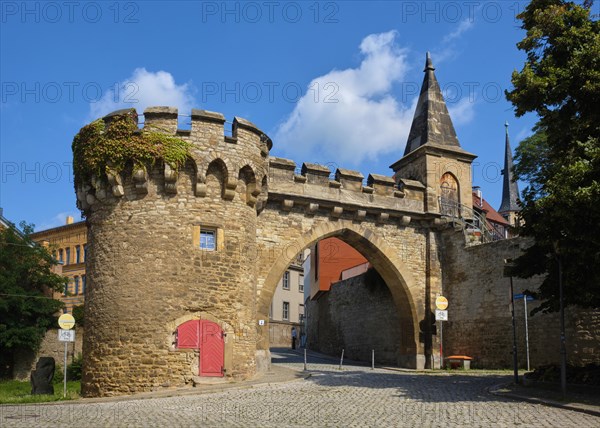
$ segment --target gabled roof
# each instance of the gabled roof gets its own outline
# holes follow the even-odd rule
[[[485,212],[486,219],[487,221],[507,226],[511,224],[501,215],[484,199],[479,197],[474,191],[472,194],[473,200],[473,206],[475,209],[479,209]]]
[[[448,147],[461,148],[438,82],[435,75],[429,51],[426,57],[425,74],[405,150],[404,156],[426,144],[433,144]]]

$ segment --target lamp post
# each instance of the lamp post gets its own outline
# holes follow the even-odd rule
[[[566,395],[566,354],[565,331],[564,305],[563,290],[562,260],[560,254],[560,250],[558,241],[554,241],[554,250],[558,265],[559,293],[560,326],[560,346],[561,368],[561,390],[564,398]]]

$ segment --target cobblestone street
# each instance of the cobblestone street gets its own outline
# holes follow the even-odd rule
[[[0,427],[107,426],[164,426],[177,427],[210,426],[269,427],[296,426],[335,426],[354,427],[375,426],[416,427],[426,426],[545,427],[594,427],[600,425],[600,418],[582,413],[534,404],[522,403],[494,396],[487,392],[488,387],[511,380],[506,375],[422,374],[345,365],[341,372],[334,361],[312,359],[308,364],[312,375],[309,379],[273,385],[265,384],[243,389],[238,388],[207,394],[94,403],[71,403],[56,405],[0,406]],[[300,371],[303,367],[299,353],[279,352],[273,355],[273,363]]]

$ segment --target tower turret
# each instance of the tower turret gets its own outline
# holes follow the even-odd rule
[[[426,56],[425,73],[415,113],[403,157],[389,167],[393,169],[395,179],[397,183],[402,179],[418,180],[427,187],[426,211],[470,218],[470,210],[461,210],[461,205],[472,208],[471,185],[471,162],[477,157],[461,148],[435,73],[429,51]]]
[[[83,128],[73,141],[75,179],[78,203],[87,219],[90,257],[87,261],[86,322],[82,391],[85,396],[102,396],[145,391],[167,385],[174,386],[192,382],[195,376],[222,376],[242,378],[254,374],[256,345],[256,223],[262,200],[266,197],[267,175],[271,140],[249,121],[235,117],[230,134],[225,132],[223,115],[203,110],[191,110],[191,130],[178,130],[178,109],[166,107],[152,107],[145,110],[143,129],[138,128],[138,115],[134,109],[113,113]]]
[[[519,193],[518,189],[518,185],[514,178],[513,167],[513,158],[510,145],[508,129],[509,125],[508,122],[505,122],[505,144],[504,167],[502,171],[503,177],[503,182],[502,201],[498,212],[513,226],[517,226],[517,214],[520,210],[518,202],[518,197]]]

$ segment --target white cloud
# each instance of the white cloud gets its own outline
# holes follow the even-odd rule
[[[40,225],[35,225],[35,231],[37,232],[56,227],[65,225],[67,217],[69,216],[73,217],[74,221],[77,222],[81,220],[81,213],[78,211],[68,211],[66,212],[62,212],[49,219]]]
[[[474,117],[475,112],[474,109],[475,105],[475,101],[470,100],[469,97],[465,97],[455,104],[447,106],[452,121],[455,126],[463,125],[469,123]]]
[[[511,145],[515,143],[513,142],[519,142],[529,137],[534,134],[533,130],[530,128],[522,128],[517,134],[514,140],[515,141],[511,141]],[[509,127],[509,131],[510,133],[510,129]]]
[[[130,77],[116,85],[119,89],[115,92],[115,87],[105,93],[99,101],[90,104],[90,113],[91,119],[96,119],[116,110],[127,108],[135,108],[141,114],[146,107],[153,106],[163,106],[178,107],[180,113],[189,114],[194,103],[193,88],[188,84],[177,85],[174,78],[169,72],[163,71],[154,72],[148,71],[144,68],[136,68]]]
[[[441,45],[438,49],[433,51],[432,55],[434,60],[434,64],[440,64],[450,59],[455,58],[458,54],[458,50],[456,43],[462,35],[474,27],[474,22],[471,18],[467,18],[460,22],[456,29],[445,35],[442,39]]]
[[[465,32],[469,30],[473,27],[474,22],[471,18],[467,18],[461,21],[456,30],[452,31],[443,38],[442,43],[446,44],[458,38]]]
[[[332,71],[315,79],[309,84],[307,94],[300,99],[292,112],[276,130],[275,141],[285,154],[303,161],[324,162],[333,159],[349,166],[355,166],[366,159],[373,160],[380,156],[391,152],[402,153],[412,119],[416,98],[409,106],[399,103],[391,94],[392,87],[405,77],[407,69],[406,50],[400,49],[396,42],[396,31],[372,35],[364,38],[360,45],[362,61],[358,67]]]

